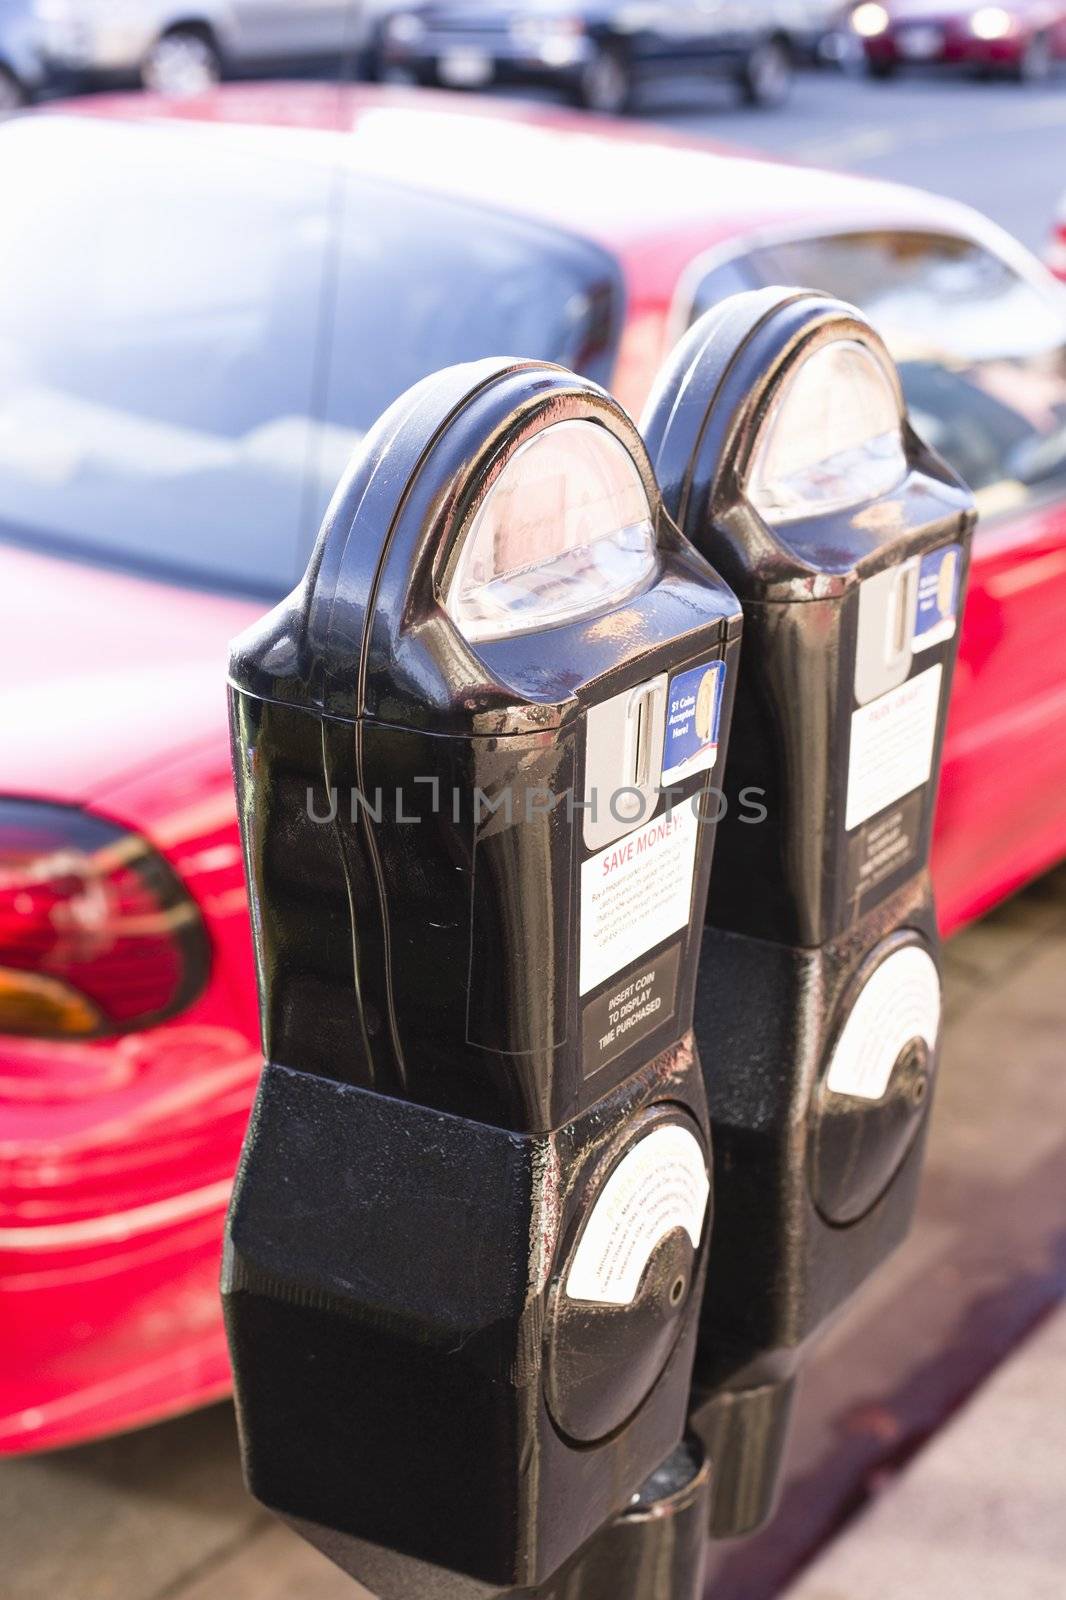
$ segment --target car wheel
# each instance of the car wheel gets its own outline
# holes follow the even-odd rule
[[[25,105],[28,99],[25,89],[17,77],[6,67],[0,64],[0,116],[11,114]]]
[[[791,90],[794,76],[792,57],[787,45],[781,39],[767,39],[755,46],[745,62],[740,79],[742,97],[750,104],[765,107],[779,106],[786,100]]]
[[[631,105],[633,88],[632,75],[627,64],[617,52],[600,48],[585,67],[579,83],[577,97],[580,104],[587,109],[610,115],[623,114]]]
[[[1050,38],[1045,34],[1035,34],[1026,46],[1019,60],[1015,75],[1018,82],[1025,84],[1041,84],[1047,81],[1052,71],[1053,59]]]
[[[151,48],[142,62],[141,77],[145,88],[167,95],[188,96],[204,92],[219,82],[222,75],[222,61],[217,48],[211,38],[203,31],[188,27],[177,27],[162,35]]]
[[[866,65],[867,76],[874,81],[886,82],[893,78],[897,75],[898,67],[894,61],[874,60],[867,58]]]

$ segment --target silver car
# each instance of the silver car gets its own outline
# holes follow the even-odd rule
[[[145,86],[164,93],[195,94],[217,81],[225,72],[275,71],[284,64],[331,62],[364,48],[368,14],[364,0],[25,0],[35,23],[39,48],[51,78],[92,83],[138,76]]]
[[[46,71],[32,0],[0,0],[0,116],[13,111],[33,97],[43,85]]]

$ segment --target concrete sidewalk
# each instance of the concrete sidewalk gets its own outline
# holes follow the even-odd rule
[[[1059,1600],[1066,1594],[1066,1306],[1053,1314],[1023,1346],[784,1596],[783,1600],[983,1600]]]

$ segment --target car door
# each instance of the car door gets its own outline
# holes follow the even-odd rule
[[[755,35],[768,26],[768,0],[697,0],[698,22],[693,42],[695,53],[709,59],[744,59]]]
[[[365,13],[364,0],[231,0],[237,52],[245,62],[262,63],[330,57],[358,43]]]
[[[993,242],[922,229],[884,229],[777,239],[731,253],[700,276],[686,312],[690,320],[737,287],[796,282],[838,295],[863,309],[885,337],[900,366],[915,427],[975,489],[981,514],[949,723],[933,863],[942,920],[947,929],[976,914],[1066,854],[1066,437],[1066,297],[1034,259],[1005,260]]]
[[[650,65],[681,67],[695,66],[720,59],[738,51],[749,30],[744,7],[739,0],[659,0],[655,5],[622,7],[617,15],[633,36],[632,53]],[[629,19],[639,19],[639,26],[629,27]]]

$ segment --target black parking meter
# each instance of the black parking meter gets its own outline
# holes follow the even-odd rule
[[[702,804],[724,754],[741,620],[736,599],[668,520],[637,428],[597,386],[544,363],[491,361],[448,370],[408,391],[368,435],[335,495],[302,586],[234,646],[230,669],[233,743],[267,1057],[228,1220],[223,1286],[246,1474],[253,1492],[382,1596],[485,1592],[542,1582],[629,1501],[682,1439],[708,1237],[709,1146],[703,1082],[690,1027],[717,806]]]
[[[670,358],[642,427],[670,513],[742,599],[745,631],[726,786],[729,809],[719,829],[696,1011],[696,1034],[707,1082],[715,1152],[715,1221],[697,1360],[695,1423],[715,1469],[713,1528],[720,1536],[745,1531],[765,1518],[771,1506],[794,1374],[809,1339],[906,1233],[914,1205],[935,1072],[940,1019],[937,932],[927,869],[934,804],[974,516],[970,495],[910,429],[896,369],[876,334],[854,308],[807,292],[773,289],[735,297],[701,319]]]

